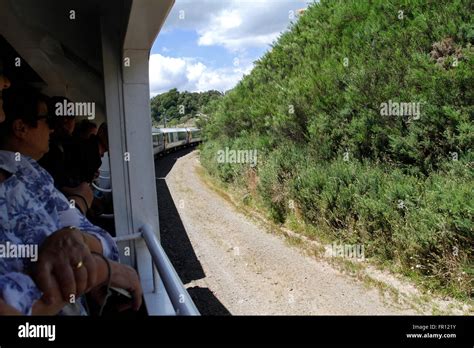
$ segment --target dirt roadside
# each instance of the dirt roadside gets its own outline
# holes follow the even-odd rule
[[[197,171],[200,167],[198,152],[194,151],[181,157],[176,155],[169,170],[161,178],[157,175],[162,187],[158,192],[161,230],[165,248],[187,288],[203,314],[264,315],[401,315],[432,314],[432,310],[426,306],[422,309],[388,295],[376,287],[345,274],[329,263],[309,256],[300,248],[289,245],[284,236],[269,233],[262,226],[243,214],[204,183]],[[176,221],[166,221],[171,215],[169,201],[166,208],[162,197],[169,194],[177,211],[175,217],[182,226],[182,233],[176,232]],[[215,301],[229,313],[211,309],[216,307]],[[205,288],[207,295],[199,299],[199,293]],[[379,273],[377,278],[384,279],[384,275]]]

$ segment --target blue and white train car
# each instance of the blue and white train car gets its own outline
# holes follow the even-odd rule
[[[187,128],[188,134],[188,143],[194,146],[195,145],[196,145],[202,141],[201,136],[201,130],[197,128]]]
[[[188,133],[186,129],[187,128],[165,128],[163,129],[162,130],[164,135],[164,139],[165,149],[167,151],[186,145],[188,142]]]
[[[153,147],[153,151],[154,155],[167,153],[172,150],[175,150],[181,147],[189,145],[195,146],[202,141],[201,136],[201,130],[197,128],[153,128],[152,131]]]
[[[165,134],[162,129],[158,128],[153,128],[152,132],[153,150],[153,154],[156,155],[162,153],[164,153],[165,147]]]

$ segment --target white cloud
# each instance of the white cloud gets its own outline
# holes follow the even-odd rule
[[[173,58],[165,55],[170,51],[169,46],[161,49],[161,54],[153,54],[150,58],[150,91],[152,96],[176,88],[181,91],[203,91],[214,89],[221,91],[225,91],[234,87],[244,74],[248,74],[253,67],[253,61],[257,57],[250,57],[248,48],[255,47],[265,47],[277,39],[281,32],[288,28],[291,21],[296,19],[297,10],[306,7],[310,1],[304,0],[199,0],[177,0],[166,22],[162,32],[170,32],[176,29],[196,31],[197,35],[197,45],[204,46],[219,46],[224,47],[235,56],[233,63],[229,62],[229,66],[222,68],[211,67],[212,61],[195,58]],[[235,59],[240,61],[235,65]]]
[[[197,92],[211,90],[218,90],[223,92],[234,87],[244,74],[248,74],[254,65],[249,62],[240,62],[239,66],[226,68],[211,68],[193,58],[179,58],[167,57],[160,54],[154,54],[150,56],[149,70],[150,86],[150,92],[151,96],[163,93],[173,88],[177,88],[181,91],[186,91]]]
[[[177,0],[164,27],[164,32],[177,28],[195,30],[198,34],[198,44],[204,46],[216,45],[225,47],[231,51],[244,51],[250,47],[259,47],[272,43],[282,31],[286,29],[296,14],[297,10],[306,7],[309,1],[303,0],[200,0],[197,7],[195,0]]]

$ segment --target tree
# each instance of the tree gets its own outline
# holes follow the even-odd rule
[[[209,103],[222,97],[223,95],[221,92],[213,90],[204,92],[187,92],[189,91],[179,92],[175,87],[167,92],[163,93],[152,98],[150,102],[151,106],[151,116],[154,121],[159,124],[163,124],[165,115],[167,119],[167,125],[178,125],[192,119],[198,119]]]

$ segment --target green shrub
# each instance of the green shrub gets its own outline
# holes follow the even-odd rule
[[[401,1],[365,0],[322,0],[310,7],[255,65],[254,70],[222,98],[212,103],[207,111],[211,118],[204,127],[205,142],[202,148],[203,165],[220,180],[250,190],[256,179],[248,180],[248,165],[218,165],[213,157],[218,149],[228,147],[259,148],[259,163],[253,171],[258,176],[256,193],[275,221],[283,223],[293,209],[297,209],[305,221],[323,230],[334,240],[364,244],[367,256],[395,265],[406,274],[420,276],[434,288],[447,290],[455,296],[472,296],[474,228],[473,220],[474,68],[474,2],[469,0],[441,1],[411,0]],[[397,102],[420,103],[420,115],[386,116],[381,113],[382,103]],[[289,207],[292,200],[297,208]]]

